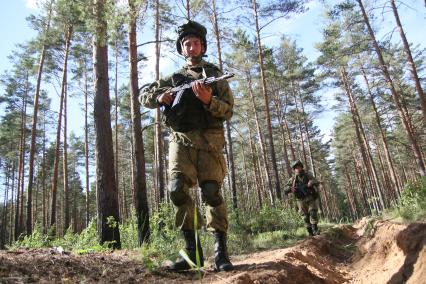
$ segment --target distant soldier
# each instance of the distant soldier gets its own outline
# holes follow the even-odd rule
[[[192,89],[187,89],[180,97],[178,105],[174,103],[176,96],[170,89],[195,80],[210,77],[217,77],[223,75],[218,67],[202,59],[207,49],[206,28],[197,22],[191,21],[177,28],[178,34],[176,45],[177,52],[186,58],[186,65],[168,77],[152,84],[140,95],[139,99],[144,106],[150,108],[163,107],[165,124],[171,128],[169,151],[170,198],[177,209],[175,222],[177,227],[182,230],[188,256],[195,264],[197,251],[203,266],[203,254],[199,239],[195,238],[195,229],[200,229],[203,221],[189,193],[189,189],[197,185],[201,188],[202,198],[206,205],[207,229],[213,232],[215,239],[215,252],[214,267],[216,271],[227,271],[234,268],[228,257],[227,244],[228,218],[226,205],[220,191],[226,172],[226,165],[222,151],[225,143],[223,122],[232,117],[234,100],[227,80],[219,81],[208,86],[200,82],[191,83]],[[187,270],[191,268],[185,259],[181,257],[170,268],[175,271]],[[194,217],[197,213],[198,224],[194,224]]]
[[[319,183],[315,178],[315,177],[306,171],[305,172],[303,164],[300,160],[296,160],[298,161],[293,162],[291,166],[294,172],[294,176],[290,178],[287,184],[287,189],[285,192],[286,194],[293,193],[297,200],[299,212],[303,215],[307,230],[310,236],[318,235],[319,231],[317,223],[318,223],[318,196],[317,187]]]

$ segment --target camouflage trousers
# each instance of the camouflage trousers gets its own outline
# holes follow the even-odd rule
[[[223,154],[218,151],[213,150],[199,149],[173,141],[171,141],[169,147],[169,166],[171,199],[177,208],[175,220],[175,225],[182,230],[189,230],[200,229],[205,222],[189,193],[189,190],[198,184],[200,187],[202,198],[206,205],[206,226],[208,230],[226,232],[228,228],[228,219],[226,206],[221,195],[220,190],[226,171],[226,164]],[[179,186],[173,186],[174,180],[179,177],[184,180]],[[197,215],[197,224],[194,224],[194,219]]]
[[[311,196],[309,196],[305,198],[297,201],[299,212],[304,218],[304,222],[308,225],[313,224],[317,224],[318,222],[318,213],[319,203],[318,198],[314,198]]]

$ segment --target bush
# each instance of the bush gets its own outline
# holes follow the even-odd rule
[[[35,248],[50,247],[50,239],[47,234],[43,234],[40,224],[36,223],[32,234],[28,236],[24,236],[15,242],[9,247],[8,246],[9,249],[28,248]]]
[[[244,213],[244,218],[240,218],[240,220],[235,220],[234,223],[237,224],[234,228],[237,232],[240,230],[244,231],[241,233],[249,233],[253,234],[267,232],[271,232],[279,230],[289,231],[287,232],[293,233],[301,226],[303,226],[303,221],[302,219],[296,210],[289,208],[285,208],[281,206],[263,206],[260,211],[256,212],[250,213],[252,214]],[[231,215],[231,219],[235,219],[235,216]],[[233,227],[233,222],[231,222],[231,230]]]
[[[422,177],[422,178],[414,182],[410,183],[405,187],[403,191],[399,202],[394,208],[394,212],[405,220],[410,221],[416,221],[421,219],[426,216],[426,177]]]

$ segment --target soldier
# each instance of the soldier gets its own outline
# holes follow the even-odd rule
[[[195,230],[201,228],[203,220],[188,191],[197,184],[200,188],[203,201],[206,205],[207,230],[213,232],[215,239],[215,249],[214,270],[219,271],[228,271],[233,269],[227,250],[227,241],[228,219],[226,206],[220,191],[226,172],[226,165],[222,151],[225,143],[223,124],[225,120],[230,119],[233,113],[233,96],[227,81],[223,80],[208,86],[198,82],[192,83],[192,89],[187,89],[183,94],[178,105],[171,107],[174,99],[174,94],[169,91],[171,88],[196,79],[223,75],[218,67],[202,59],[207,49],[206,35],[207,31],[204,26],[194,21],[190,21],[178,28],[178,36],[176,42],[176,50],[185,57],[186,63],[182,68],[166,78],[153,83],[140,95],[139,100],[144,106],[149,108],[164,107],[163,116],[166,125],[171,128],[169,151],[170,198],[177,208],[175,223],[182,231],[188,256],[195,264],[197,251],[202,265],[204,260],[199,238],[196,239]],[[176,271],[190,270],[190,266],[181,256],[169,269]],[[194,224],[194,217],[197,213],[197,224]]]
[[[305,172],[303,164],[299,159],[291,164],[295,175],[291,178],[289,180],[287,184],[288,189],[284,192],[288,195],[291,191],[295,195],[300,213],[304,216],[304,221],[308,232],[310,236],[318,235],[319,231],[317,223],[318,223],[318,198],[319,196],[316,189],[319,184],[315,177],[306,171]]]

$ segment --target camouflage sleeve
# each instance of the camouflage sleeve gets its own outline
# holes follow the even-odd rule
[[[139,95],[139,102],[145,107],[154,109],[155,108],[159,106],[157,99],[159,95],[160,95],[168,89],[172,87],[171,80],[168,78],[164,78],[166,79],[161,79],[153,83],[146,88],[143,93]]]
[[[225,80],[217,82],[217,95],[212,97],[210,104],[207,109],[214,117],[219,118],[226,120],[230,119],[232,117],[233,113],[234,98],[228,82]]]
[[[307,173],[308,179],[308,180],[312,180],[314,186],[315,186],[319,185],[319,181],[310,173]]]
[[[293,179],[293,177],[291,178],[287,181],[286,188],[285,192],[286,191],[287,192],[291,191],[291,190],[293,186],[294,177]]]

